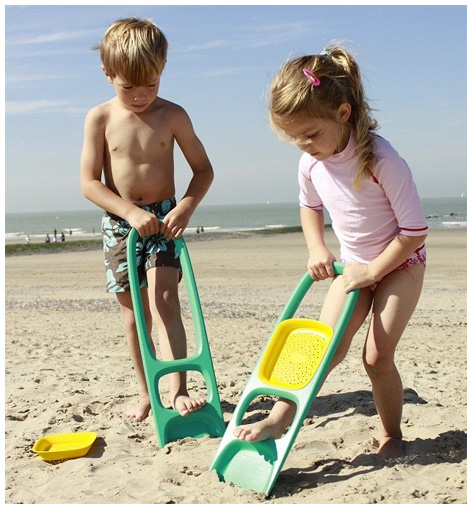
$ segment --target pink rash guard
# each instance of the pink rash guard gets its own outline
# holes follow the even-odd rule
[[[343,152],[336,154],[324,161],[318,161],[307,153],[302,154],[299,165],[300,207],[321,211],[325,205],[331,217],[333,229],[340,243],[340,259],[350,262],[368,263],[382,253],[394,238],[400,234],[408,236],[421,236],[427,234],[428,228],[422,206],[408,165],[385,139],[376,135],[374,141],[376,160],[373,167],[373,178],[362,181],[360,189],[355,189],[353,184],[357,167],[356,144],[352,133],[348,144]],[[413,255],[425,253],[424,243]]]

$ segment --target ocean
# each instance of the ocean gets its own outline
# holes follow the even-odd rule
[[[201,205],[194,214],[186,231],[186,235],[196,234],[198,228],[203,227],[205,232],[233,232],[253,230],[264,230],[300,226],[299,209],[297,203],[268,203],[264,204],[238,205]],[[102,213],[98,208],[89,210],[16,213],[5,213],[5,241],[24,241],[28,234],[32,240],[43,239],[48,233],[52,239],[55,230],[59,238],[62,232],[69,238],[88,237],[93,234],[100,236],[100,226]],[[431,229],[467,229],[467,197],[457,197],[455,198],[428,198],[422,200],[423,205],[428,224]],[[330,225],[330,218],[326,214],[325,223]]]

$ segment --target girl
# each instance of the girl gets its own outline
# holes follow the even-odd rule
[[[403,391],[401,379],[394,362],[395,349],[416,306],[421,292],[426,262],[425,240],[428,228],[410,169],[388,142],[374,133],[377,124],[365,99],[359,68],[353,57],[340,45],[331,45],[320,54],[293,59],[281,68],[271,85],[269,113],[271,124],[275,131],[298,146],[303,152],[299,165],[301,222],[309,253],[308,270],[315,282],[334,277],[332,262],[337,259],[324,242],[323,206],[327,208],[332,220],[333,229],[340,243],[340,261],[346,264],[343,276],[333,279],[321,312],[320,321],[334,327],[346,294],[356,288],[361,289],[357,305],[330,367],[329,372],[344,359],[355,334],[370,312],[370,322],[363,352],[363,363],[371,381],[373,394],[380,421],[379,455],[391,458],[404,455],[401,426]],[[242,440],[255,441],[281,437],[292,421],[296,410],[294,403],[280,398],[265,420],[237,427],[233,433]]]

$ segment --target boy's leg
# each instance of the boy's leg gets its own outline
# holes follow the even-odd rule
[[[377,287],[374,298],[372,318],[364,349],[363,358],[366,370],[371,380],[374,399],[381,422],[381,435],[379,449],[379,455],[386,457],[398,457],[404,454],[401,427],[401,422],[403,403],[403,391],[402,382],[394,362],[395,349],[416,307],[422,288],[424,273],[424,267],[421,263],[405,269],[395,271],[385,277]]]
[[[268,417],[261,421],[236,427],[233,432],[235,437],[252,442],[264,440],[270,438],[280,438],[291,423],[296,413],[296,405],[290,401],[282,398],[277,401]],[[350,346],[353,337],[362,324],[370,309],[372,297],[369,289],[363,289],[360,293],[355,309],[326,376],[343,360]],[[342,283],[342,277],[334,280],[329,289],[320,316],[320,321],[334,328],[346,297]]]
[[[123,324],[127,340],[129,352],[138,381],[140,396],[139,402],[134,406],[123,413],[123,417],[130,420],[142,421],[148,416],[150,409],[150,401],[145,378],[144,370],[135,320],[130,292],[121,292],[116,294],[121,310]],[[141,294],[149,338],[153,351],[154,345],[151,337],[152,321],[149,309],[147,292],[145,288],[141,290]]]
[[[150,308],[154,323],[157,327],[161,357],[163,361],[178,359],[187,357],[187,343],[185,330],[182,322],[180,304],[178,292],[179,272],[175,267],[157,267],[147,270],[148,287]],[[186,372],[169,373],[170,392],[169,396],[173,406],[183,417],[203,406],[206,401],[202,398],[191,398],[187,392]]]

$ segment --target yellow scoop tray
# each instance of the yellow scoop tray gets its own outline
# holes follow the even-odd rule
[[[77,433],[60,434],[44,436],[38,439],[33,446],[33,451],[37,453],[43,460],[50,461],[77,458],[85,455],[88,451],[97,437],[97,432],[81,432]]]
[[[303,319],[290,319],[280,322],[274,331],[262,358],[258,374],[260,380],[266,384],[291,390],[304,388],[310,381],[319,367],[333,335],[333,330],[327,325],[313,320]]]

